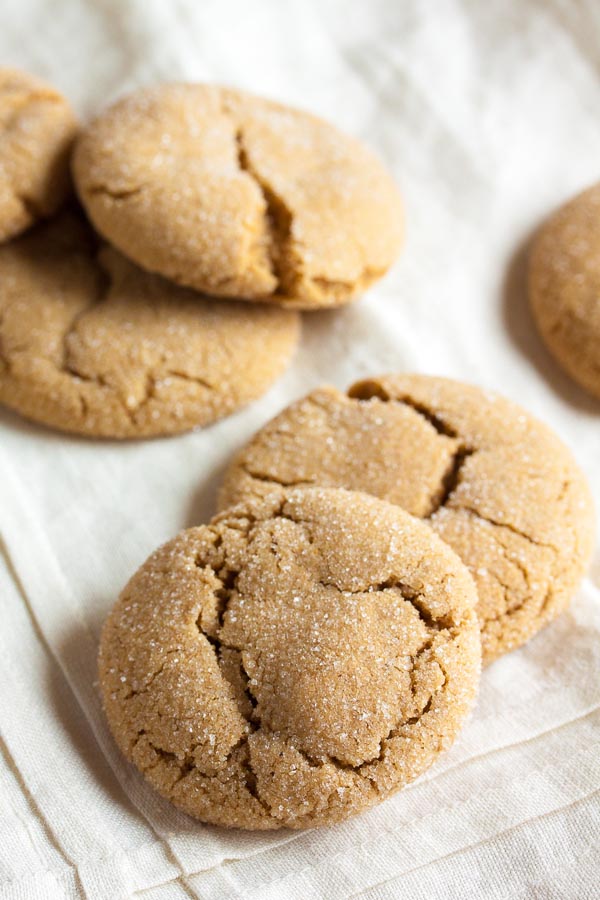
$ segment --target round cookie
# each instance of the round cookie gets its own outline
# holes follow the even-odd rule
[[[582,576],[592,550],[594,515],[588,486],[572,455],[555,434],[518,406],[491,392],[442,378],[397,375],[356,383],[346,395],[333,388],[321,388],[294,404],[265,426],[231,462],[218,498],[221,510],[249,496],[261,496],[275,484],[318,484],[366,491],[389,501],[426,520],[466,563],[477,585],[484,663],[521,645],[567,606]]]
[[[212,295],[250,299],[268,299],[302,308],[330,307],[344,303],[384,274],[399,253],[403,230],[400,198],[395,184],[379,160],[360,143],[313,115],[238,91],[199,84],[171,84],[140,90],[113,105],[90,125],[77,142],[73,166],[78,193],[98,231],[140,266]]]
[[[62,430],[93,436],[124,438],[171,434],[213,422],[263,393],[288,364],[299,336],[299,314],[282,308],[211,301],[138,268],[110,247],[98,247],[94,235],[80,216],[68,211],[0,248],[0,401],[26,417]]]
[[[268,497],[243,504],[216,517],[209,525],[187,530],[154,553],[129,582],[103,628],[99,661],[100,681],[108,722],[120,748],[158,791],[190,815],[215,824],[253,829],[306,828],[340,821],[380,801],[419,775],[452,743],[474,700],[480,667],[480,644],[473,581],[459,559],[428,527],[393,505],[366,495],[331,489],[275,490]]]
[[[17,235],[38,220],[52,215],[63,202],[69,189],[69,154],[77,129],[75,117],[67,101],[56,90],[37,78],[22,72],[0,67],[0,243]]]
[[[530,303],[538,329],[547,347],[566,372],[582,387],[600,399],[600,184],[585,191],[558,210],[541,229],[533,244],[530,257],[529,282]]]

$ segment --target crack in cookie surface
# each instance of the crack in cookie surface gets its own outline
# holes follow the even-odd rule
[[[343,596],[362,595],[397,589],[405,600],[412,605],[427,630],[427,634],[422,644],[411,658],[411,674],[424,652],[430,650],[436,636],[441,630],[454,634],[456,625],[445,617],[435,619],[428,608],[425,596],[410,588],[400,580],[394,577],[355,590],[341,589],[336,582],[321,580],[317,585],[323,588],[332,588]],[[250,688],[250,677],[243,664],[244,647],[224,642],[220,636],[233,592],[237,591],[237,583],[240,573],[223,566],[216,574],[223,586],[215,591],[218,598],[217,617],[218,627],[216,632],[208,633],[203,630],[199,619],[197,623],[200,632],[213,645],[218,661],[223,649],[239,654],[240,667],[245,678],[244,691],[249,700],[253,712],[247,723],[253,728],[241,740],[246,743],[250,733],[260,728],[270,730],[256,713],[258,700]],[[418,712],[394,723],[387,734],[380,739],[378,753],[356,765],[344,763],[332,754],[322,754],[318,757],[312,756],[295,743],[295,749],[311,760],[313,766],[330,763],[340,768],[359,773],[368,765],[380,759],[386,744],[406,724],[414,725],[429,708],[433,698],[432,693],[423,708]],[[283,506],[273,514],[272,520],[285,519],[308,529],[309,523],[286,515]],[[247,535],[250,541],[256,522],[249,524]],[[314,547],[314,540],[309,536],[308,542]],[[200,565],[197,559],[195,564]]]
[[[235,132],[238,164],[241,171],[245,172],[257,186],[265,203],[264,226],[266,237],[266,249],[270,270],[275,280],[275,284],[272,293],[293,291],[294,269],[296,264],[293,246],[291,242],[293,215],[280,196],[276,194],[272,186],[252,165],[245,142],[243,127],[238,125]]]
[[[534,530],[517,527],[512,520],[508,511],[502,515],[493,515],[455,493],[461,482],[461,474],[466,461],[483,450],[480,442],[468,430],[468,416],[466,431],[452,424],[444,402],[437,406],[435,400],[427,402],[422,395],[427,395],[427,378],[421,379],[425,389],[417,387],[418,399],[401,385],[401,377],[395,386],[393,377],[390,386],[383,387],[376,382],[363,382],[350,389],[349,396],[368,399],[373,389],[376,396],[385,396],[389,401],[407,404],[424,417],[441,434],[457,438],[460,443],[439,499],[429,516],[435,528],[445,509],[462,511],[491,527],[490,534],[504,557],[507,549],[501,538],[502,532],[510,532],[530,545],[533,555],[544,549],[551,551],[551,559],[541,567],[535,557],[524,562],[513,551],[509,562],[523,574],[524,586],[516,600],[514,585],[511,590],[496,574],[491,575],[503,589],[503,608],[490,612],[488,603],[479,604],[485,662],[523,642],[555,615],[568,600],[583,566],[581,560],[574,577],[567,578],[564,591],[554,589],[555,574],[565,548],[545,539]],[[482,559],[461,541],[457,543],[451,531],[437,527],[437,531],[468,563],[482,591],[481,573],[489,574],[488,570],[482,570]],[[511,420],[527,418],[520,411],[506,403],[507,415],[504,428],[495,439],[500,446],[511,441]],[[562,479],[556,503],[558,508],[567,495],[569,484],[578,479],[585,486],[575,466],[571,464],[570,479]],[[468,488],[477,500],[477,476],[472,477]],[[583,528],[590,530],[589,515],[582,503]],[[537,580],[547,585],[540,601]],[[550,515],[540,501],[539,515]],[[482,413],[485,417],[486,398],[482,398]],[[557,457],[565,456],[565,448],[559,448]],[[540,427],[531,419],[532,431]],[[484,441],[483,448],[489,452],[489,444]],[[557,601],[554,609],[550,609],[552,599]],[[501,480],[505,473],[499,472],[496,476]],[[474,533],[468,542],[476,543]],[[504,403],[500,398],[493,402]],[[429,379],[432,386],[436,379]]]

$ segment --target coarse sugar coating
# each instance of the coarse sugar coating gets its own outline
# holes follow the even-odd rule
[[[9,68],[0,67],[0,243],[20,233],[40,219],[50,217],[62,203],[69,189],[69,154],[77,129],[75,117],[66,99],[52,87],[32,75]]]
[[[590,393],[600,398],[600,183],[580,194],[557,211],[541,228],[532,245],[529,270],[529,292],[532,311],[540,333],[549,350],[564,369],[578,384]]]
[[[521,645],[568,606],[593,551],[594,509],[585,477],[558,436],[517,405],[492,392],[452,380],[418,375],[389,375],[356,383],[347,394],[325,386],[290,406],[260,430],[236,456],[227,471],[218,499],[221,510],[247,497],[266,494],[274,484],[319,485],[365,491],[389,501],[426,520],[468,565],[477,586],[484,663]]]
[[[138,268],[114,249],[100,244],[78,211],[69,210],[0,248],[0,401],[30,419],[65,431],[100,437],[129,438],[171,434],[208,424],[261,395],[284,369],[292,356],[299,336],[299,313],[272,306],[214,302]]]
[[[208,525],[187,530],[152,554],[126,587],[103,628],[98,669],[106,713],[118,745],[156,789],[184,811],[207,822],[250,829],[305,828],[340,821],[380,801],[418,776],[452,743],[474,700],[481,665],[474,583],[460,560],[426,525],[392,505],[367,495],[331,489],[288,490],[275,487],[268,497],[251,500],[214,518]]]
[[[79,195],[98,231],[140,266],[212,295],[252,300],[265,299],[305,309],[342,305],[385,273],[399,253],[403,232],[401,205],[397,188],[379,159],[360,143],[315,116],[236,90],[200,84],[166,84],[136,91],[103,112],[82,134],[75,149],[73,170]]]

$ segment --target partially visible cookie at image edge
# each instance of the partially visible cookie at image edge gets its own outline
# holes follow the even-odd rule
[[[300,328],[298,312],[262,305],[215,302],[140,269],[115,250],[99,243],[80,213],[69,210],[0,248],[0,401],[29,419],[66,431],[96,437],[130,438],[172,434],[209,424],[261,395],[285,369],[296,347]]]
[[[568,449],[550,429],[508,399],[460,382],[419,375],[392,375],[357,383],[345,394],[333,388],[323,388],[294,403],[261,429],[232,460],[219,493],[219,508],[223,509],[247,497],[265,495],[276,484],[301,486],[314,484],[366,491],[396,504],[427,521],[467,564],[478,588],[484,663],[521,645],[568,606],[590,558],[594,532],[594,513],[588,484]]]
[[[591,394],[600,399],[600,183],[583,192],[555,212],[542,227],[532,243],[529,266],[529,289],[531,308],[541,336],[550,351],[566,372],[582,387]]]
[[[73,111],[65,98],[52,87],[32,75],[0,66],[0,243],[19,234],[39,220],[51,216],[63,202],[70,188],[69,155],[77,130],[77,124]]]
[[[306,309],[342,305],[384,274],[398,255],[403,233],[401,204],[397,188],[379,159],[358,141],[311,114],[233,89],[199,84],[167,84],[140,90],[117,102],[89,125],[78,140],[74,155],[74,175],[80,198],[99,233],[142,267],[211,295],[274,301]]]
[[[208,823],[251,829],[305,828],[338,822],[375,804],[413,780],[451,745],[474,701],[480,672],[480,645],[473,580],[456,555],[424,524],[393,505],[367,495],[332,489],[288,490],[275,488],[269,497],[247,502],[214,518],[208,525],[189,529],[153,553],[125,587],[102,631],[99,662],[100,682],[108,721],[119,747],[160,793],[186,812]]]

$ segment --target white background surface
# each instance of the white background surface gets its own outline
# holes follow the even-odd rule
[[[570,611],[523,649],[495,663],[484,673],[477,709],[454,748],[418,782],[366,815],[337,827],[306,834],[244,835],[198,825],[161,801],[121,759],[104,726],[94,683],[97,638],[101,622],[127,578],[157,544],[212,513],[217,478],[231,453],[284,404],[325,381],[344,387],[359,376],[397,369],[451,375],[501,390],[553,425],[574,450],[600,502],[600,406],[571,385],[547,356],[532,329],[523,291],[523,248],[531,232],[550,209],[600,176],[600,8],[594,0],[485,1],[311,0],[260,2],[172,0],[7,0],[1,9],[0,60],[45,75],[72,98],[83,118],[136,84],[184,78],[227,82],[309,108],[372,143],[393,170],[406,198],[407,242],[401,261],[385,281],[359,303],[342,311],[306,315],[302,346],[288,374],[256,405],[202,433],[153,442],[99,443],[54,434],[0,411],[0,574],[2,613],[0,629],[0,896],[12,898],[231,898],[314,900],[413,898],[596,898],[600,867],[600,555]]]

